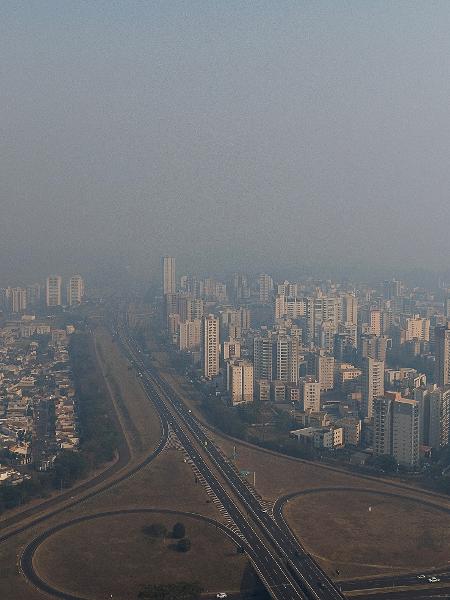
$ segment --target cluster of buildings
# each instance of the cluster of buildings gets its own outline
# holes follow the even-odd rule
[[[49,325],[51,334],[40,339],[39,335],[33,338],[21,336],[21,331],[15,322],[7,322],[0,330],[0,450],[12,465],[26,465],[42,470],[50,469],[56,456],[61,449],[77,450],[79,445],[75,395],[67,347],[69,337],[73,330],[72,325],[62,330]]]
[[[5,313],[24,314],[28,312],[32,312],[40,308],[51,308],[63,306],[73,306],[81,303],[84,297],[85,291],[84,279],[79,275],[74,275],[65,282],[65,293],[63,293],[63,278],[58,275],[51,275],[46,278],[45,284],[37,283],[22,287],[8,287],[0,290],[0,307]]]
[[[55,318],[37,316],[30,311],[25,314],[28,288],[24,289],[24,299],[20,306],[8,304],[9,313],[3,314],[0,321],[0,453],[0,485],[21,483],[28,477],[30,469],[46,470],[51,468],[57,455],[62,449],[77,450],[79,445],[75,392],[68,351],[69,336],[75,331],[74,325],[58,326]],[[68,298],[75,302],[76,289],[80,294],[77,302],[83,298],[83,285],[78,276],[69,280],[72,289]],[[6,297],[15,303],[17,299],[17,288],[6,288]],[[52,298],[52,278],[47,279],[47,297]]]
[[[375,455],[391,455],[401,466],[417,468],[421,455],[447,445],[449,440],[450,338],[450,289],[442,287],[434,291],[418,288],[411,289],[394,279],[375,286],[312,280],[276,283],[266,273],[253,278],[237,273],[227,283],[185,275],[177,281],[174,257],[162,257],[162,280],[165,324],[171,340],[178,350],[189,355],[203,382],[211,382],[233,406],[255,401],[270,403],[295,413],[291,435],[303,443],[319,448],[351,447]]]

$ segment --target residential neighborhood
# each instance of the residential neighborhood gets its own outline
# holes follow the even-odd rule
[[[22,483],[33,470],[44,471],[51,469],[55,458],[61,450],[78,450],[79,440],[76,412],[76,400],[68,350],[69,337],[74,331],[74,327],[70,325],[63,328],[57,326],[54,319],[37,319],[33,316],[25,315],[19,320],[5,321],[0,329],[0,486]]]

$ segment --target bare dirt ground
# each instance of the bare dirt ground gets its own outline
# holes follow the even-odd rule
[[[206,592],[240,591],[243,575],[248,562],[245,556],[237,554],[236,547],[221,531],[199,520],[182,516],[159,514],[132,514],[119,517],[105,517],[75,525],[57,533],[44,542],[37,551],[34,564],[39,575],[59,589],[94,599],[112,596],[125,600],[135,599],[143,585],[172,583],[178,581],[199,581]],[[162,523],[169,531],[178,520],[186,526],[186,535],[192,541],[190,552],[182,553],[175,549],[176,540],[152,538],[142,532],[142,527],[155,523]]]

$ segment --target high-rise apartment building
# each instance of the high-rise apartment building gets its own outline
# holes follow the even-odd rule
[[[227,363],[227,391],[229,392],[232,405],[236,405],[253,401],[254,386],[253,371],[253,366],[251,362],[244,360],[232,360]]]
[[[340,303],[340,299],[334,296],[325,296],[320,294],[313,298],[309,297],[305,299],[306,333],[306,342],[312,344],[320,344],[321,325],[324,321],[328,321],[332,323],[334,327],[334,333],[336,333],[339,321]]]
[[[322,349],[314,354],[314,371],[315,379],[319,382],[321,391],[327,391],[333,389],[334,385],[334,366],[335,360],[333,356],[329,355]]]
[[[404,319],[403,326],[405,333],[405,342],[413,340],[429,341],[430,337],[430,319],[421,318],[418,314],[412,317],[408,317]]]
[[[239,327],[240,332],[244,332],[250,328],[250,309],[243,307],[237,309],[227,308],[222,311],[220,315],[221,323],[221,327],[223,327],[225,332],[229,331],[229,327]]]
[[[171,294],[176,292],[176,278],[175,257],[165,256],[162,259],[162,279],[163,295]]]
[[[434,342],[435,346],[435,381],[440,388],[450,384],[450,330],[448,324],[435,327],[435,338]]]
[[[353,337],[347,334],[343,333],[339,333],[334,335],[333,346],[333,355],[335,359],[339,363],[349,363],[353,364],[355,360],[356,356],[356,345],[354,342]]]
[[[219,374],[220,343],[219,340],[219,319],[211,314],[204,317],[202,324],[203,328],[202,337],[203,372],[205,379],[211,379],[215,377]]]
[[[392,455],[392,402],[390,398],[382,396],[376,398],[373,400],[374,438],[374,453],[376,456],[387,455]]]
[[[30,285],[26,287],[26,296],[27,306],[32,307],[36,307],[40,303],[41,297],[41,285],[38,283]]]
[[[239,359],[241,355],[241,346],[240,342],[234,339],[228,340],[223,342],[222,360],[224,361],[236,359]]]
[[[373,414],[373,403],[374,399],[384,395],[384,361],[378,361],[369,356],[363,360],[362,377],[362,401],[361,408],[362,416],[365,417],[371,418]]]
[[[331,321],[323,321],[320,327],[320,347],[330,354],[332,354],[334,349],[334,341],[336,329],[335,324]]]
[[[300,382],[300,399],[303,404],[303,409],[306,413],[308,411],[315,412],[319,412],[321,407],[320,403],[321,397],[320,383],[312,377],[308,376],[301,379]]]
[[[276,335],[274,341],[274,349],[276,353],[276,359],[275,363],[276,371],[274,375],[274,379],[288,383],[298,383],[299,339],[297,338],[285,335]]]
[[[178,294],[175,293],[165,294],[164,299],[165,317],[167,322],[169,318],[169,315],[177,314],[179,317],[179,309]]]
[[[414,399],[418,402],[419,408],[420,438],[420,443],[427,446],[437,449],[447,446],[449,442],[450,426],[450,388],[439,388],[436,384],[423,386],[414,390]]]
[[[180,278],[180,285],[181,291],[196,299],[201,297],[203,294],[203,282],[195,277],[189,275],[185,275]]]
[[[53,275],[46,278],[46,303],[47,307],[54,307],[62,305],[62,296],[61,292],[62,286],[62,280],[61,276]]]
[[[379,337],[382,333],[381,311],[377,309],[371,309],[368,314],[368,321],[370,333],[371,334]]]
[[[385,300],[391,300],[397,298],[401,296],[401,282],[394,279],[390,281],[384,281],[383,288],[383,292]]]
[[[340,297],[340,313],[339,318],[340,322],[346,324],[357,325],[357,298],[352,294],[346,294]]]
[[[199,350],[201,343],[201,319],[195,319],[187,321],[180,322],[178,326],[178,336],[179,350]]]
[[[16,287],[14,288],[9,288],[10,309],[14,313],[20,313],[25,311],[27,307],[26,288]]]
[[[377,397],[373,403],[374,427],[374,455],[390,455],[394,457],[398,464],[411,468],[416,467],[419,461],[419,405],[418,401],[401,398],[400,394],[388,392],[385,397]]]
[[[233,297],[236,302],[249,299],[250,297],[250,288],[247,275],[241,273],[237,273],[233,275],[232,285]]]
[[[84,282],[83,278],[79,275],[75,275],[70,278],[67,287],[67,302],[69,306],[73,306],[81,303],[83,299],[85,291]]]
[[[444,304],[444,314],[447,320],[449,320],[450,318],[450,297],[447,297]]]
[[[419,409],[417,401],[406,399],[393,400],[393,427],[392,431],[393,445],[392,453],[398,464],[410,467],[414,467],[418,465],[419,461]]]
[[[189,295],[183,294],[170,294],[166,296],[166,303],[169,296],[171,302],[174,303],[176,297],[177,307],[177,311],[180,316],[180,321],[188,321],[202,318],[203,314],[203,300],[193,298]]]
[[[362,358],[370,357],[375,359],[379,361],[385,361],[388,345],[388,336],[379,336],[371,334],[362,335],[360,339],[360,350]]]
[[[299,355],[299,351],[300,347],[299,338],[292,336],[279,333],[270,332],[267,336],[259,336],[254,339],[254,365],[255,379],[278,380],[287,383],[297,383],[298,379]]]
[[[255,380],[268,380],[269,382],[274,378],[272,377],[273,371],[272,341],[269,336],[259,336],[254,338],[254,374]]]
[[[259,299],[260,303],[265,304],[269,303],[272,295],[273,289],[273,278],[266,274],[260,274],[258,278],[259,292]]]

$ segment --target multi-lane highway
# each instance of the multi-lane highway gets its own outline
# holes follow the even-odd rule
[[[280,527],[268,513],[266,508],[248,485],[241,477],[234,466],[214,443],[205,429],[172,388],[156,371],[145,363],[137,343],[131,336],[123,323],[117,323],[116,332],[123,348],[140,373],[144,387],[163,418],[168,420],[182,445],[197,469],[245,538],[248,551],[252,561],[272,596],[281,600],[297,598],[319,600],[342,600],[344,597],[342,593],[298,542],[287,527]],[[212,465],[226,485],[222,483],[213,471]]]

